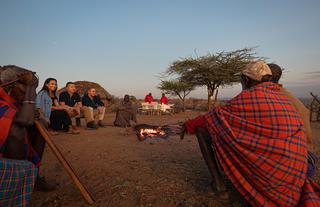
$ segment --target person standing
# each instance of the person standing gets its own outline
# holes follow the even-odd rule
[[[154,97],[153,99],[152,93],[150,93],[146,95],[144,101],[148,103],[154,102]]]
[[[162,96],[160,100],[160,104],[164,104],[167,105],[168,103],[168,99],[165,95],[165,93],[162,93]]]
[[[87,127],[93,129],[97,129],[99,125],[101,127],[105,127],[105,125],[103,122],[105,114],[105,108],[104,104],[96,93],[96,89],[94,88],[90,88],[87,92],[82,98],[82,102],[84,115],[87,123]],[[96,124],[95,120],[95,116],[98,116],[98,124]]]

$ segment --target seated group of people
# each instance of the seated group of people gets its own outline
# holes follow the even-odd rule
[[[78,134],[79,130],[76,128],[76,124],[72,124],[72,118],[79,118],[82,112],[85,118],[87,127],[91,129],[96,129],[99,127],[105,127],[103,121],[105,114],[105,108],[104,104],[96,93],[96,88],[91,88],[85,93],[81,99],[80,95],[76,91],[76,85],[72,82],[68,82],[66,85],[66,91],[62,92],[58,97],[57,90],[57,80],[53,78],[46,79],[42,88],[39,92],[36,97],[36,107],[40,110],[44,117],[50,127],[51,134],[56,134],[58,130],[62,130],[66,132],[74,134]],[[96,122],[95,118],[99,118]]]
[[[87,122],[87,127],[91,128],[104,127],[103,121],[105,112],[104,104],[96,93],[96,89],[90,88],[82,98],[76,91],[76,87],[74,83],[70,82],[66,83],[66,91],[57,96],[57,80],[53,78],[48,78],[37,95],[36,91],[39,81],[36,73],[29,70],[12,65],[0,67],[0,187],[0,206],[28,206],[31,196],[32,190],[49,191],[55,190],[55,185],[48,184],[43,176],[40,176],[40,171],[41,161],[46,143],[34,122],[36,121],[44,128],[49,129],[50,126],[53,130],[63,130],[72,133],[77,133],[75,128],[72,124],[71,117],[77,117],[82,111]],[[117,113],[115,125],[125,127],[132,120],[137,122],[134,110],[128,95],[126,95],[123,102]],[[95,115],[99,119],[95,123]]]

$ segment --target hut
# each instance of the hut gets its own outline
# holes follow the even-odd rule
[[[112,97],[112,95],[105,89],[99,84],[94,82],[84,81],[78,81],[74,82],[77,88],[77,92],[78,92],[80,96],[82,96],[91,88],[95,88],[97,93],[97,95],[99,95],[102,100],[110,100]],[[58,92],[59,94],[67,89],[64,87],[58,90]]]

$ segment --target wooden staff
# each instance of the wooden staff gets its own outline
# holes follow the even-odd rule
[[[72,179],[74,183],[78,188],[80,191],[82,195],[88,203],[90,205],[91,205],[95,202],[92,196],[85,186],[82,184],[80,180],[76,174],[74,170],[64,157],[61,152],[55,144],[51,139],[47,131],[39,122],[40,121],[35,121],[35,124],[40,133],[53,152],[53,153],[62,164],[65,169],[69,175]]]

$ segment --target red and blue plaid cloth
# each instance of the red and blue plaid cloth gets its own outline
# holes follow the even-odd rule
[[[192,130],[197,126],[203,126],[202,122],[205,120],[208,129],[212,137],[213,148],[226,174],[236,188],[252,206],[265,206],[269,207],[278,206],[288,207],[295,206],[320,206],[320,189],[318,185],[307,179],[307,156],[306,139],[304,131],[302,119],[285,95],[282,94],[278,85],[269,82],[260,84],[257,86],[242,92],[223,107],[217,107],[203,117],[199,117],[186,123],[188,131],[192,133]]]
[[[4,90],[4,89],[0,87],[0,147],[3,146],[8,136],[10,128],[12,123],[13,117],[14,117],[17,110],[16,106],[12,103],[14,103],[14,101]]]
[[[12,206],[17,207],[24,207],[29,206],[29,202],[31,198],[31,193],[32,193],[36,177],[37,177],[37,169],[31,162],[23,160],[16,160],[4,159],[0,158],[0,207],[8,207]]]
[[[0,158],[4,157],[3,156],[3,153],[6,143],[7,138],[11,127],[12,121],[17,111],[18,110],[16,104],[15,106],[14,101],[0,86]],[[38,166],[42,163],[40,163],[40,158],[37,154],[33,149],[28,135],[26,135],[25,140],[25,159],[30,161],[36,165],[37,166]]]

